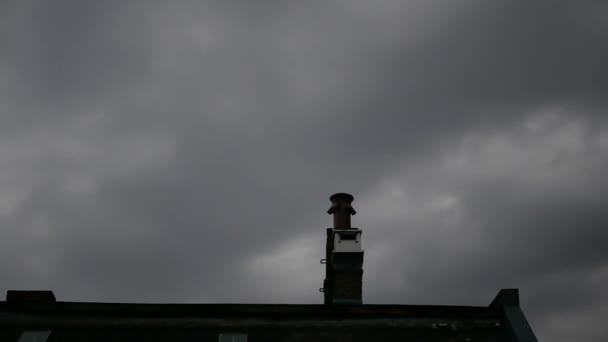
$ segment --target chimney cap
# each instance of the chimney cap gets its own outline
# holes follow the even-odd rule
[[[345,193],[336,193],[330,196],[330,201],[333,202],[334,202],[340,199],[343,199],[350,203],[351,202],[355,199],[354,198],[351,194]]]

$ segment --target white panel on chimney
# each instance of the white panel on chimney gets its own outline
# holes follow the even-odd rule
[[[358,252],[362,251],[361,244],[361,230],[357,229],[350,229],[346,230],[334,230],[334,252]]]

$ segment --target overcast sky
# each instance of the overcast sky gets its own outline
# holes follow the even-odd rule
[[[523,309],[541,341],[605,341],[608,337],[608,178],[608,2],[598,0],[562,1],[411,0],[276,1],[4,1],[0,3],[0,289],[50,289],[63,301],[321,303],[325,230],[331,224],[329,194],[344,191],[355,195],[353,225],[364,229],[364,303],[487,305],[501,288],[519,287]]]

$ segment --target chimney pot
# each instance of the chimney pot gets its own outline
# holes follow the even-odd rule
[[[332,202],[332,206],[327,210],[328,214],[333,214],[333,229],[351,229],[351,215],[357,214],[351,204],[355,198],[353,196],[347,193],[337,193],[330,196],[330,201]]]

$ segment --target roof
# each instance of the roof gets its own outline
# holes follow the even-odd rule
[[[217,341],[217,334],[223,331],[242,331],[257,335],[264,335],[268,341],[291,341],[294,334],[310,335],[309,339],[324,340],[320,336],[332,341],[334,334],[360,336],[349,340],[369,340],[372,336],[387,335],[405,337],[426,337],[436,341],[453,340],[455,335],[460,340],[517,341],[537,341],[519,307],[517,290],[502,290],[490,306],[397,305],[311,305],[269,304],[141,304],[68,302],[56,301],[51,291],[42,292],[15,291],[7,296],[7,301],[0,302],[0,340],[16,341],[21,332],[32,330],[49,330],[53,332],[48,342],[53,342],[53,336],[62,336],[56,341],[69,341],[113,334],[112,340],[121,340],[120,333],[131,336],[132,341],[134,334],[155,332],[153,336],[164,336],[173,340],[194,340],[213,335]],[[184,333],[190,337],[181,338]],[[108,339],[93,339],[101,341]]]

